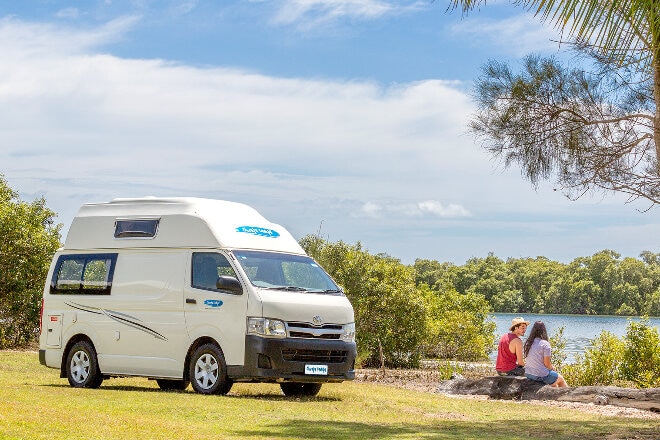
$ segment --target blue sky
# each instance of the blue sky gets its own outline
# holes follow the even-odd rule
[[[616,196],[589,195],[576,202],[569,201],[548,182],[534,190],[516,168],[507,170],[486,154],[465,128],[475,107],[470,95],[473,81],[488,58],[515,62],[528,53],[558,54],[557,33],[523,10],[499,1],[463,18],[460,11],[447,12],[448,2],[375,0],[117,1],[51,1],[1,2],[0,17],[0,171],[25,201],[44,196],[66,230],[81,203],[150,195],[208,197],[249,203],[271,220],[287,227],[297,237],[319,232],[330,241],[360,242],[372,253],[386,253],[410,264],[418,257],[459,263],[494,252],[500,258],[545,256],[564,262],[608,248],[634,258],[643,250],[660,252],[657,237],[660,226],[656,208],[641,214],[649,205]]]

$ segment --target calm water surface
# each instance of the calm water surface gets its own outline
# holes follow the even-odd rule
[[[513,317],[521,316],[531,323],[527,330],[526,336],[528,335],[534,322],[540,320],[545,323],[549,336],[553,336],[563,325],[564,329],[564,338],[566,342],[566,350],[567,357],[566,362],[570,363],[575,361],[575,355],[583,353],[585,349],[591,346],[591,340],[595,338],[604,330],[620,337],[625,335],[629,320],[638,321],[642,318],[636,317],[604,316],[570,315],[513,314],[498,313],[493,315],[493,320],[497,325],[496,331],[497,339],[509,329]],[[648,323],[653,327],[660,328],[660,317],[649,318]],[[491,355],[491,359],[494,363],[496,354],[496,349]],[[523,337],[523,341],[527,338]]]

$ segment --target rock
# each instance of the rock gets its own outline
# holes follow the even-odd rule
[[[609,404],[609,400],[607,397],[607,396],[602,395],[598,394],[600,395],[595,396],[593,403],[597,405],[607,405]]]
[[[460,395],[486,395],[493,399],[512,400],[550,400],[589,403],[594,403],[598,405],[609,405],[642,409],[656,412],[660,412],[660,388],[642,389],[634,389],[609,386],[594,386],[555,388],[522,377],[500,376],[490,376],[478,379],[469,379],[461,378],[440,382],[437,391],[440,393]]]

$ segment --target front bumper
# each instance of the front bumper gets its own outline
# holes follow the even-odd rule
[[[286,338],[282,339],[266,338],[247,334],[245,348],[245,364],[241,367],[229,367],[228,371],[230,378],[237,381],[274,382],[292,381],[299,382],[338,382],[355,379],[355,360],[357,352],[355,343],[336,340],[323,340],[299,338]],[[305,365],[327,365],[327,375],[305,374]]]

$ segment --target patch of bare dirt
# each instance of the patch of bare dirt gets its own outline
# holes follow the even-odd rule
[[[435,369],[413,369],[409,370],[389,369],[357,369],[355,381],[382,384],[417,391],[431,393],[437,393],[438,386],[443,379],[441,372]],[[558,401],[545,401],[535,400],[533,401],[509,401],[522,405],[536,405],[549,406],[586,412],[603,416],[640,418],[660,420],[660,414],[645,410],[608,405],[598,405],[591,403],[585,403]],[[465,377],[492,374],[492,367],[477,366],[472,371],[468,370],[461,373]],[[488,400],[489,396],[473,395],[443,395],[452,398],[483,400]]]

